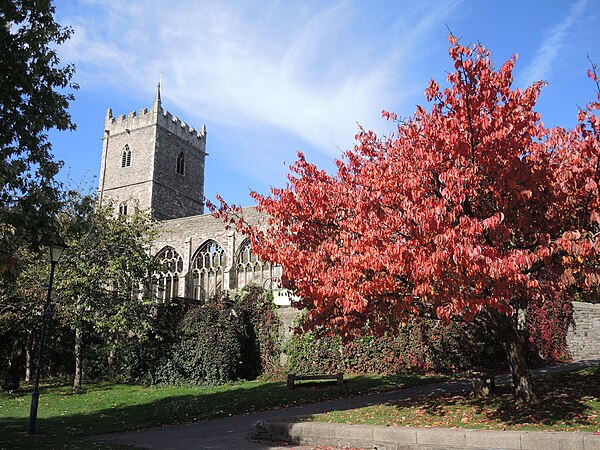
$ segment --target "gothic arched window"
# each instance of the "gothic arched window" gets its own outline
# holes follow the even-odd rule
[[[160,272],[155,274],[158,298],[162,300],[166,300],[179,296],[179,282],[183,268],[183,259],[176,250],[171,247],[166,247],[157,254],[157,257],[162,264],[162,269]]]
[[[177,162],[176,167],[177,173],[184,175],[185,167],[185,160],[184,153],[180,152],[177,158]]]
[[[227,262],[227,257],[223,249],[218,243],[213,240],[208,240],[196,252],[192,260],[192,274],[194,298],[203,302],[212,298],[224,290],[224,272]]]
[[[126,144],[123,151],[121,161],[121,167],[127,167],[131,166],[131,162],[132,154],[128,144]]]
[[[273,272],[271,263],[260,261],[257,256],[253,254],[250,242],[249,240],[245,240],[240,247],[237,255],[236,278],[237,287],[240,288],[250,283],[255,283],[262,286],[266,281],[273,278]]]
[[[127,202],[122,202],[119,206],[119,215],[126,216],[128,213],[128,207]]]

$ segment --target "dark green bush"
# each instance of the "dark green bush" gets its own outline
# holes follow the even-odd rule
[[[109,378],[150,384],[161,383],[167,384],[188,383],[219,384],[238,379],[253,379],[263,373],[274,371],[279,354],[278,335],[279,323],[272,300],[258,286],[249,286],[239,291],[230,292],[228,296],[217,297],[202,305],[182,299],[176,299],[158,306],[151,327],[152,332],[142,337],[123,337],[118,343],[111,346],[114,356],[114,367]]]
[[[85,336],[87,344],[84,356],[85,378],[90,379],[105,379],[114,381],[150,384],[162,383],[166,384],[189,383],[217,384],[238,379],[253,379],[262,374],[276,372],[279,359],[279,322],[272,299],[259,286],[248,286],[241,290],[229,292],[228,296],[217,297],[202,305],[194,300],[177,298],[155,305],[147,332],[141,336],[128,333],[111,336],[110,340]]]
[[[163,383],[192,382],[198,383],[217,384],[236,379],[241,371],[242,363],[241,345],[242,333],[238,328],[244,325],[236,316],[233,309],[212,303],[207,305],[191,307],[178,327],[179,338],[172,347],[169,358],[166,358],[156,372],[155,381]]]
[[[119,382],[131,382],[147,384],[153,384],[157,368],[162,366],[169,355],[174,344],[178,339],[178,327],[188,310],[195,302],[184,299],[175,298],[167,302],[158,304],[154,308],[153,316],[150,322],[150,328],[146,334],[140,336],[127,333],[102,339],[98,337],[88,344],[84,357],[85,378],[90,379],[106,379]]]

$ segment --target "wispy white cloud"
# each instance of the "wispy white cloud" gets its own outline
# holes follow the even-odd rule
[[[566,17],[548,32],[531,64],[525,70],[522,77],[522,85],[527,86],[539,80],[547,80],[550,76],[553,64],[562,49],[571,29],[585,9],[588,0],[578,0],[572,6]]]
[[[252,1],[223,2],[218,0],[171,2],[148,0],[141,3],[88,0],[85,7],[63,8],[61,22],[73,24],[75,31],[73,38],[62,46],[63,60],[76,62],[81,85],[110,87],[139,94],[150,102],[159,76],[163,72],[163,102],[166,108],[175,106],[186,114],[185,120],[197,126],[207,120],[219,125],[246,130],[274,127],[308,143],[324,156],[339,156],[339,148],[351,147],[358,123],[376,128],[380,110],[388,104],[391,95],[397,103],[414,92],[402,92],[400,81],[409,77],[412,57],[427,51],[422,44],[434,26],[441,29],[449,13],[459,1],[435,2],[416,5],[391,5],[385,12],[359,2],[268,2],[258,6]],[[231,152],[247,154],[239,160],[247,159],[258,150],[242,143]],[[262,145],[260,151],[269,152],[273,145]],[[132,110],[145,105],[132,105]]]

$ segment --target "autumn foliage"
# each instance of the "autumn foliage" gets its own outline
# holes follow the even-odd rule
[[[594,101],[578,112],[578,124],[574,129],[546,128],[534,107],[544,83],[540,81],[522,90],[512,86],[516,55],[494,70],[488,50],[481,45],[463,46],[451,35],[449,52],[455,69],[447,75],[447,88],[431,80],[424,94],[431,107],[418,106],[413,116],[400,120],[394,113],[383,112],[385,119],[397,121],[397,130],[392,136],[378,137],[374,132],[360,129],[356,146],[337,161],[337,173],[333,176],[307,162],[302,152],[291,169],[288,186],[267,195],[251,194],[268,219],[259,226],[246,225],[239,209],[223,204],[213,211],[250,236],[258,257],[283,265],[283,284],[300,296],[299,306],[308,308],[311,324],[325,324],[346,336],[367,325],[374,333],[399,325],[415,314],[434,315],[446,322],[453,319],[470,320],[486,314],[500,337],[510,344],[521,345],[511,319],[516,311],[532,305],[541,309],[546,302],[559,297],[571,298],[576,289],[593,289],[600,284],[598,269],[600,210],[598,187],[600,180],[600,102]],[[588,73],[595,82],[595,68]]]

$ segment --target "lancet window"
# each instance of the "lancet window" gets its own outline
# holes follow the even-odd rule
[[[180,175],[184,175],[185,167],[185,158],[183,152],[180,152],[177,158],[176,170]]]
[[[129,145],[126,144],[124,148],[122,153],[121,164],[122,167],[127,167],[131,166],[132,154]]]
[[[263,286],[263,284],[273,279],[273,272],[271,263],[260,261],[256,255],[252,251],[250,240],[245,240],[240,247],[237,255],[236,278],[237,287],[240,288],[250,283],[254,283]]]
[[[179,283],[183,269],[183,259],[176,250],[171,247],[166,247],[157,254],[157,259],[161,262],[162,268],[160,272],[155,274],[156,280],[157,295],[160,300],[167,300],[179,296]]]
[[[227,262],[227,256],[222,247],[215,240],[208,240],[197,251],[192,261],[192,275],[194,298],[202,302],[206,302],[224,290],[224,272]]]
[[[127,202],[122,202],[119,206],[119,215],[127,216],[126,215],[128,214],[128,206]]]

